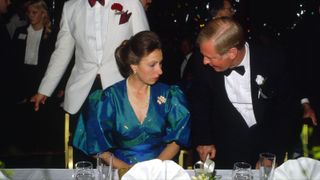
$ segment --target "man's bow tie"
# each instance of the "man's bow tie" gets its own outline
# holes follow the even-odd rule
[[[245,70],[244,66],[239,66],[232,68],[228,69],[225,71],[224,72],[225,75],[227,76],[231,75],[230,74],[233,70],[240,74],[240,75],[244,75],[245,71]]]
[[[96,3],[96,1],[98,1],[103,7],[105,3],[105,0],[92,0],[88,0],[89,3],[92,8]]]

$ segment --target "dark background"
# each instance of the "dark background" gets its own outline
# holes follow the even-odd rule
[[[302,26],[307,16],[312,16],[315,12],[315,8],[314,3],[319,0],[232,0],[233,4],[236,11],[235,16],[243,25],[246,28],[248,39],[255,39],[262,33],[274,39],[279,44],[293,44],[295,39],[294,32],[298,26]],[[210,18],[209,11],[214,5],[216,0],[153,0],[147,14],[151,30],[156,32],[161,38],[166,49],[177,49],[179,40],[183,36],[189,36],[196,38],[197,34]],[[25,154],[12,152],[12,154],[0,154],[0,160],[5,161],[7,168],[32,167],[36,168],[43,167],[51,167],[64,168],[63,126],[64,116],[63,111],[57,115],[57,122],[47,122],[52,124],[50,131],[55,131],[57,135],[49,139],[53,142],[46,142],[51,144],[56,147],[51,149],[51,151]],[[47,0],[47,2],[54,27],[58,29],[61,12],[64,0]],[[15,0],[11,8],[12,12],[25,2],[25,0]],[[31,129],[32,132],[38,129]]]
[[[319,0],[232,0],[232,3],[236,11],[235,16],[248,30],[250,36],[252,36],[263,28],[265,30],[280,37],[289,33],[294,29],[295,25],[299,25],[301,21],[303,21],[304,17],[313,13],[315,9],[314,3]],[[151,29],[156,32],[162,37],[169,37],[174,39],[182,35],[189,34],[196,36],[199,31],[210,18],[209,11],[214,5],[217,0],[153,0],[153,1],[147,13],[148,18]],[[45,0],[47,2],[54,25],[58,27],[64,0]],[[12,11],[17,4],[21,4],[27,0],[14,0]],[[298,16],[302,11],[304,11],[303,15]]]

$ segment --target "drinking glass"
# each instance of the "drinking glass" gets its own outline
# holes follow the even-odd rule
[[[235,180],[252,180],[251,165],[249,163],[243,162],[238,162],[234,163],[234,165],[232,175],[232,179]]]
[[[271,153],[266,152],[264,153],[260,153],[259,156],[259,172],[260,180],[271,180],[273,177],[276,160],[276,156],[275,155]]]
[[[76,180],[94,180],[94,175],[93,166],[91,162],[87,161],[80,161],[75,164],[75,174],[74,176]]]
[[[194,169],[195,176],[197,177],[201,175],[205,175],[204,164],[202,161],[199,161],[195,163],[193,167]]]
[[[114,178],[115,173],[115,169],[112,168],[113,156],[113,154],[111,154],[109,161],[110,161],[108,166],[107,164],[106,166],[105,162],[101,156],[101,154],[98,154],[97,157],[97,166],[98,176],[98,180],[113,180]]]

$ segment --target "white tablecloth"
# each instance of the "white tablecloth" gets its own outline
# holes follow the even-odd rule
[[[15,180],[75,180],[72,176],[74,172],[72,169],[6,169],[12,171],[12,179]],[[222,176],[222,180],[231,180],[231,178],[232,170],[216,170],[217,174]],[[258,180],[259,179],[258,172],[257,170],[253,170],[253,178],[254,180]],[[194,174],[193,170],[187,170],[187,171],[190,176],[194,175]]]

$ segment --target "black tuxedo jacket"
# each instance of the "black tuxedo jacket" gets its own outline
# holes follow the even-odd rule
[[[249,128],[243,118],[229,100],[225,89],[223,73],[215,72],[213,68],[202,64],[202,59],[195,62],[195,80],[191,89],[193,95],[190,102],[191,108],[191,113],[192,135],[194,145],[215,145],[217,152],[215,160],[218,168],[232,168],[234,162],[241,161],[249,162],[254,166],[258,157],[258,153],[265,151],[282,154],[293,144],[299,134],[299,129],[301,113],[299,98],[293,93],[291,93],[292,85],[285,69],[285,59],[282,54],[270,49],[257,47],[253,45],[250,49],[251,87],[252,101],[253,109],[257,124]],[[256,81],[257,74],[265,78],[265,83],[259,86]],[[257,96],[260,87],[267,98]]]
[[[19,77],[23,78],[21,89],[21,98],[25,98],[34,95],[37,91],[41,81],[42,77],[43,77],[50,59],[50,57],[54,49],[55,37],[52,32],[45,40],[43,31],[39,47],[38,56],[38,65],[30,65],[24,64],[25,55],[26,49],[26,45],[28,30],[27,32],[28,25],[18,28],[15,32],[13,38],[13,42],[15,49],[15,55],[14,53],[15,60],[18,64],[20,71]]]
[[[195,61],[197,56],[196,56],[195,52],[198,53],[195,51],[193,51],[193,52],[189,58],[187,63],[183,72],[183,74],[180,80],[179,84],[182,90],[183,90],[187,97],[189,99],[192,94],[191,95],[190,90],[193,80],[194,76],[193,73],[194,65],[194,61]],[[180,70],[182,65],[184,58],[182,58],[183,60],[180,64]]]

